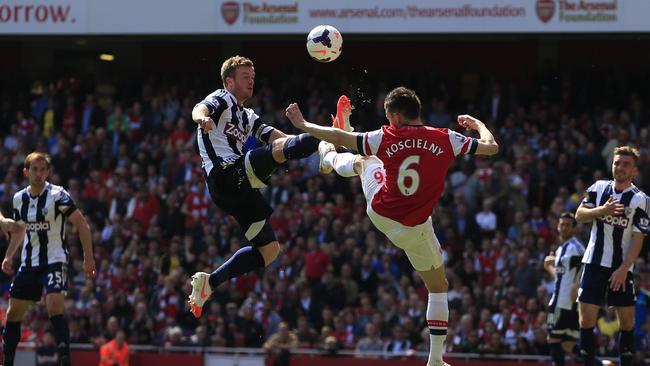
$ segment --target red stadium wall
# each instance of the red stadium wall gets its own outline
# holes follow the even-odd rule
[[[292,356],[290,366],[330,366],[335,363],[338,366],[367,366],[369,362],[368,358],[336,357],[321,357],[299,356]],[[528,366],[547,365],[547,363],[536,362],[532,361],[514,361],[492,360],[466,360],[452,359],[448,358],[447,360],[451,365],[456,366]],[[371,360],[373,366],[421,366],[426,362],[418,358],[410,358],[408,359],[395,360],[377,359]]]
[[[162,354],[154,353],[143,352],[139,353],[131,354],[129,366],[175,366],[179,365],[188,366],[204,366],[204,359],[202,355],[198,354],[186,354],[166,353]],[[94,366],[99,364],[99,353],[95,350],[90,351],[72,351],[72,364],[75,365]]]
[[[290,363],[291,366],[330,366],[334,363],[338,366],[367,366],[370,360],[373,366],[422,366],[423,360],[418,358],[398,359],[387,360],[385,359],[376,359],[345,357],[330,357],[314,356],[292,355]],[[143,352],[131,354],[130,366],[174,366],[178,365],[189,366],[204,366],[204,357],[199,354],[166,353],[162,354],[156,353]],[[453,359],[449,358],[446,360],[455,366],[530,366],[547,365],[547,363],[534,361],[520,361],[516,360],[512,361],[496,360],[471,360]],[[76,350],[72,352],[72,365],[99,365],[99,356],[97,351]],[[267,359],[266,365],[271,364],[271,360]]]

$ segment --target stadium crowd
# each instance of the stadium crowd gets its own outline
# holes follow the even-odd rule
[[[65,186],[91,223],[98,276],[90,283],[83,277],[81,249],[75,233],[67,233],[71,262],[66,313],[73,343],[102,343],[124,329],[129,345],[263,347],[272,352],[280,347],[335,350],[384,351],[386,357],[408,350],[427,351],[430,339],[424,318],[427,292],[402,252],[390,244],[369,222],[359,179],[318,174],[318,154],[277,171],[264,193],[275,210],[271,221],[284,250],[277,261],[263,272],[246,275],[219,288],[199,320],[191,315],[185,301],[190,290],[189,277],[196,271],[212,271],[245,243],[238,225],[209,201],[195,144],[196,127],[191,118],[192,106],[216,87],[185,79],[150,78],[124,92],[116,85],[69,79],[35,82],[16,97],[3,96],[3,100],[19,100],[15,105],[1,105],[0,201],[5,215],[10,216],[12,195],[27,184],[21,170],[25,155],[34,150],[49,152],[54,159],[50,182]],[[377,74],[370,81],[326,80],[302,71],[281,81],[265,78],[260,69],[252,105],[268,124],[292,133],[283,111],[289,101],[299,100],[308,120],[326,124],[339,93],[347,93],[357,108],[351,119],[356,131],[376,128],[385,120],[381,102],[388,89],[399,82],[414,88],[423,99],[424,119],[433,126],[457,129],[456,113],[474,114],[489,125],[502,149],[495,158],[460,158],[450,171],[445,192],[433,214],[436,233],[445,251],[450,307],[447,352],[499,354],[548,354],[546,339],[546,311],[554,281],[543,269],[543,258],[558,246],[556,228],[560,212],[575,210],[592,181],[609,177],[614,146],[632,143],[643,152],[638,187],[650,193],[650,100],[611,84],[609,77],[538,76],[533,87],[519,89],[516,83],[497,82],[484,75],[462,74],[460,80],[445,80],[432,74],[391,81],[391,75]],[[639,302],[635,332],[638,353],[650,358],[650,319],[646,308],[650,294],[650,272],[647,244],[636,266]],[[597,324],[599,354],[615,356],[617,324],[613,312],[605,311]],[[34,307],[25,318],[22,340],[41,341],[50,324],[43,307]],[[4,276],[1,310],[5,311],[10,278]],[[581,228],[581,238],[586,245],[589,229]]]

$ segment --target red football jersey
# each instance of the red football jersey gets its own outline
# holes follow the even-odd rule
[[[379,214],[408,226],[415,226],[424,222],[432,213],[435,205],[442,194],[448,169],[456,156],[476,151],[477,141],[449,129],[424,126],[405,126],[398,129],[391,126],[384,126],[380,129],[361,134],[358,141],[359,152],[364,155],[375,155],[384,163],[385,177],[381,190],[375,195],[371,205],[374,211]]]

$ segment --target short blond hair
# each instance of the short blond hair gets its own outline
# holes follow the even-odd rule
[[[24,165],[25,169],[29,169],[32,163],[32,162],[41,161],[45,162],[46,165],[48,169],[50,169],[51,159],[50,155],[46,153],[40,152],[33,152],[29,154],[28,154],[26,158],[25,157]]]
[[[639,150],[634,147],[630,146],[619,146],[614,149],[614,157],[615,155],[628,156],[632,156],[636,167],[637,165],[638,167],[638,163],[640,156]]]
[[[221,69],[221,76],[224,87],[226,87],[226,78],[229,77],[234,78],[237,67],[242,66],[247,66],[254,67],[252,60],[242,56],[237,55],[229,58],[223,62]]]

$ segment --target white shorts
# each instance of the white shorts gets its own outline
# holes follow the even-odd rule
[[[376,227],[388,237],[394,245],[404,250],[414,268],[418,271],[426,271],[431,269],[440,267],[443,263],[441,246],[434,232],[431,217],[428,218],[424,223],[414,226],[407,226],[377,213],[373,210],[371,204],[375,195],[383,186],[385,179],[385,172],[383,164],[379,161],[371,160],[367,160],[365,167],[365,171],[362,178],[362,187],[367,203],[367,213],[370,219]]]

